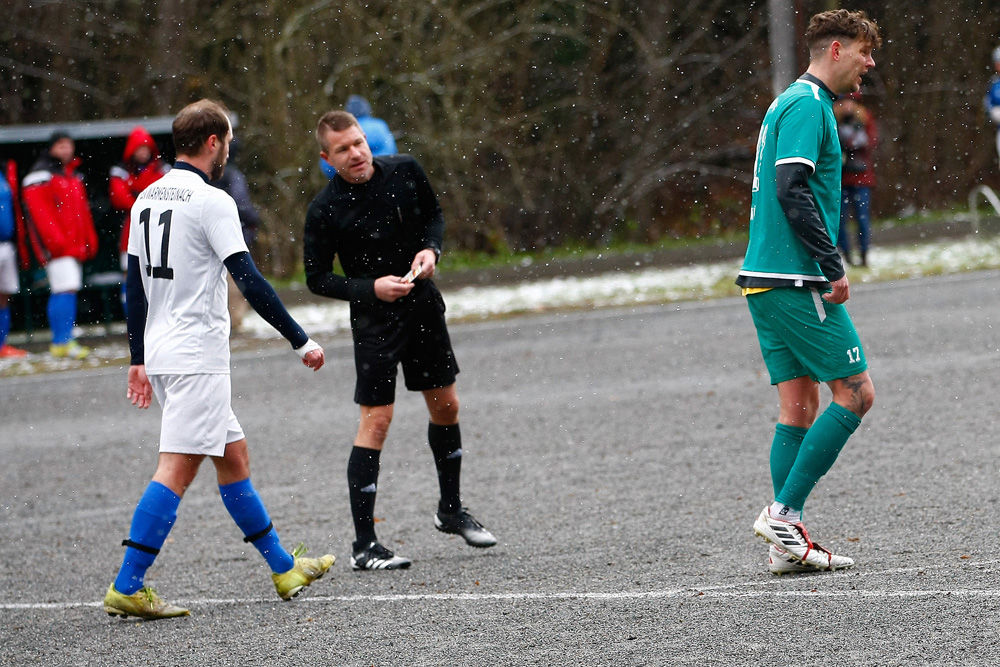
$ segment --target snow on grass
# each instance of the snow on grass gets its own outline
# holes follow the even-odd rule
[[[595,308],[663,303],[739,295],[739,289],[734,282],[742,260],[732,260],[670,268],[650,268],[632,271],[623,270],[594,276],[568,276],[502,286],[467,287],[445,292],[449,321],[471,321],[515,314],[574,308]],[[852,283],[869,283],[1000,268],[1000,237],[971,237],[965,239],[936,241],[906,246],[873,248],[868,256],[870,268],[850,267],[848,275]],[[85,361],[56,360],[43,353],[36,353],[23,360],[0,359],[0,376],[23,375],[39,372],[98,367],[113,364],[126,365],[128,354],[123,323],[112,325],[112,335],[94,349],[90,357]],[[289,306],[290,313],[312,337],[349,333],[349,307],[345,301],[325,300],[320,302]],[[243,332],[257,339],[274,339],[280,336],[252,310],[244,319]],[[235,338],[234,351],[244,344],[240,338]]]
[[[445,293],[449,320],[462,321],[564,308],[594,308],[661,303],[739,295],[739,288],[733,283],[743,260],[737,259],[683,267],[614,272],[593,276],[567,276],[504,286],[482,287],[466,287]],[[866,283],[962,272],[1000,267],[1000,237],[986,239],[972,237],[967,239],[930,242],[917,245],[872,249],[868,257],[870,269],[851,267],[848,274],[851,282]],[[291,307],[292,314],[309,333],[331,334],[349,331],[349,311],[347,303],[332,302]],[[263,337],[276,337],[277,333],[255,314],[244,320],[244,330]]]

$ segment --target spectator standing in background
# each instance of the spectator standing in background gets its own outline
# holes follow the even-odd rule
[[[996,144],[999,157],[1000,155],[1000,47],[996,47],[992,53],[992,59],[996,73],[992,79],[985,100],[985,105],[992,121],[997,125]]]
[[[260,223],[259,213],[252,202],[248,185],[244,174],[233,162],[243,146],[235,136],[230,145],[228,166],[220,178],[210,184],[228,193],[236,202],[244,239],[248,247],[252,249],[256,240]],[[232,331],[238,331],[241,327],[249,305],[229,275],[229,308]]]
[[[867,257],[870,244],[870,212],[871,192],[875,182],[873,151],[878,147],[877,127],[870,111],[861,104],[861,92],[856,92],[841,97],[834,103],[834,111],[838,124],[838,133],[843,156],[842,181],[842,197],[838,245],[846,261],[852,265],[850,234],[848,228],[852,210],[858,226],[859,264],[867,267]]]
[[[379,118],[374,117],[371,105],[364,97],[357,95],[349,95],[344,110],[354,116],[366,138],[369,147],[373,156],[392,155],[398,152],[394,136],[386,122]],[[321,159],[319,165],[325,176],[332,179],[336,172],[334,168],[325,160]]]
[[[8,178],[0,178],[0,358],[20,358],[28,356],[25,351],[11,346],[5,343],[11,327],[11,317],[8,298],[19,291],[17,254],[15,242],[16,222],[13,191],[16,187],[16,179],[12,185],[8,182]]]
[[[169,171],[171,167],[160,156],[154,139],[143,127],[139,126],[132,130],[126,141],[122,161],[111,168],[109,178],[109,194],[111,205],[120,215],[122,222],[122,230],[120,236],[120,250],[121,266],[123,273],[127,270],[127,251],[129,231],[129,214],[138,194]],[[125,304],[125,288],[123,279],[121,296],[123,305]]]
[[[52,336],[50,352],[56,358],[82,359],[89,355],[90,349],[81,345],[73,338],[77,312],[77,293],[82,287],[82,264],[96,256],[98,242],[82,173],[79,169],[81,162],[75,154],[75,143],[68,133],[56,130],[51,136],[45,153],[40,156],[23,181],[24,212],[32,247],[40,264],[45,267],[50,289],[47,313]]]

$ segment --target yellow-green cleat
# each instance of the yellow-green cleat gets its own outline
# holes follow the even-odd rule
[[[52,356],[56,358],[67,358],[77,360],[84,360],[91,352],[90,348],[79,344],[76,340],[71,340],[67,343],[63,344],[51,344],[49,349]]]
[[[335,556],[328,554],[318,558],[309,558],[302,555],[307,551],[301,544],[293,550],[294,565],[292,569],[280,574],[273,573],[272,577],[277,593],[282,599],[289,600],[299,594],[301,590],[323,576],[326,572],[335,562]]]
[[[104,609],[109,615],[122,617],[133,616],[148,619],[157,619],[177,617],[190,615],[190,610],[165,603],[152,588],[145,587],[130,595],[126,595],[117,591],[112,582],[104,599]]]

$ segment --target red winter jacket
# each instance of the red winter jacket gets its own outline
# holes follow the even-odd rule
[[[109,194],[112,207],[124,213],[120,244],[120,252],[127,252],[130,223],[129,216],[131,208],[140,193],[170,170],[170,166],[159,157],[158,150],[154,138],[141,126],[133,129],[128,138],[123,153],[123,161],[111,168],[109,182]],[[151,159],[145,164],[135,163],[134,156],[140,146],[147,146],[151,152]]]
[[[82,175],[77,169],[80,163],[78,157],[65,167],[55,158],[45,153],[34,165],[23,181],[23,197],[26,222],[31,228],[32,247],[40,264],[45,265],[49,260],[69,256],[83,262],[96,257],[98,241]]]

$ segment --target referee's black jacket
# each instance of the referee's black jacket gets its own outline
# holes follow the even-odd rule
[[[304,231],[304,266],[308,288],[315,294],[349,301],[355,304],[372,304],[377,302],[374,285],[376,279],[388,275],[404,276],[418,251],[429,248],[440,254],[445,222],[437,198],[422,168],[412,156],[401,154],[374,157],[374,176],[367,183],[353,184],[336,175],[308,207]],[[333,274],[334,256],[338,256],[346,276]]]

